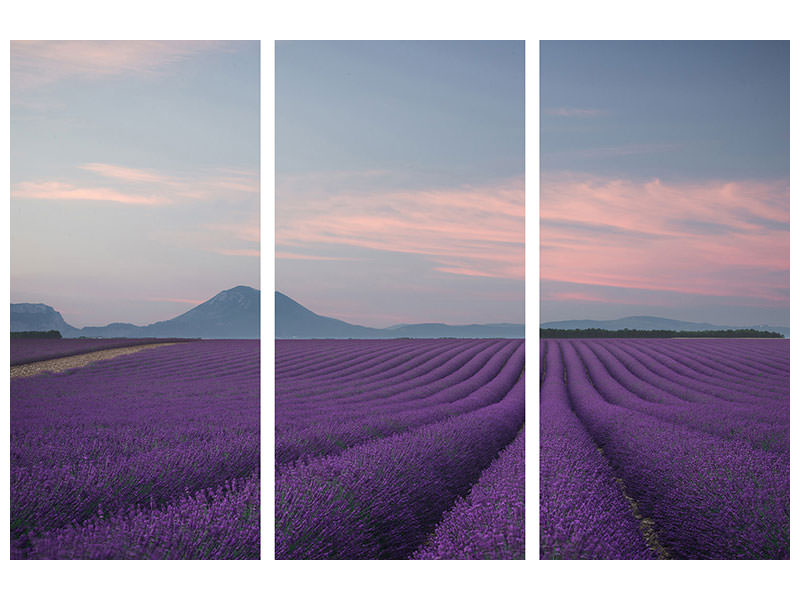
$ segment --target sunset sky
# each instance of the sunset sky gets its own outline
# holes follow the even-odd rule
[[[277,42],[276,53],[276,288],[318,313],[371,327],[417,322],[484,323],[524,322],[524,42]]]
[[[259,287],[259,184],[260,80],[258,42],[11,42],[11,302],[43,302],[54,307],[73,326],[103,325],[116,320],[143,324],[174,317],[222,290],[241,284]]]
[[[648,315],[726,325],[789,325],[789,42],[542,42],[540,47],[541,173],[540,222],[541,320],[602,319]]]

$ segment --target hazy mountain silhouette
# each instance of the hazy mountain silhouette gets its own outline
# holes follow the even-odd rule
[[[79,330],[66,323],[61,314],[48,305],[40,303],[11,303],[10,308],[10,321],[11,331],[43,331],[58,330],[64,336],[72,335],[74,337]]]
[[[758,331],[768,331],[780,333],[789,338],[789,327],[783,327],[764,325],[736,326],[714,325],[716,324],[690,322],[650,316],[633,316],[611,320],[571,320],[546,322],[541,324],[540,328],[569,329],[579,329],[598,328],[612,331],[626,329],[653,330],[692,331],[742,329],[754,329]]]
[[[453,337],[458,338],[524,338],[524,324],[449,325],[438,323],[412,324],[397,325],[385,328],[376,328],[354,325],[338,319],[318,315],[284,294],[275,291],[275,337],[281,339],[311,339],[315,338],[354,339],[377,339],[410,337],[419,338]]]
[[[139,326],[128,323],[113,323],[103,326],[92,326],[76,328],[66,323],[60,314],[51,307],[43,304],[20,303],[11,305],[11,331],[44,331],[54,329],[60,331],[63,337],[164,337],[254,339],[260,338],[260,291],[247,286],[238,286],[219,293],[209,300],[174,318],[144,326]]]

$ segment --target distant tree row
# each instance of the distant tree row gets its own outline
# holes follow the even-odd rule
[[[598,328],[576,329],[566,329],[540,328],[540,338],[642,338],[770,338],[785,338],[781,333],[751,329],[705,330],[699,331],[647,330],[628,329],[616,330],[609,330]]]
[[[54,338],[58,339],[62,337],[60,332],[57,330],[49,330],[47,331],[23,331],[11,332],[11,338]]]

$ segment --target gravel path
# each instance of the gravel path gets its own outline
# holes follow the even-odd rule
[[[168,342],[166,343],[157,343],[102,350],[60,358],[17,365],[11,367],[11,378],[33,376],[45,372],[62,372],[69,369],[85,366],[91,363],[133,353],[152,348],[172,345],[176,342]]]

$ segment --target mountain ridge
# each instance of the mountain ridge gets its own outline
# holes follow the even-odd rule
[[[316,314],[288,296],[276,290],[275,295],[275,339],[372,339],[453,337],[458,338],[524,338],[524,324],[492,324],[450,325],[439,323],[401,324],[383,328],[376,328],[351,324],[341,320]]]
[[[65,337],[178,337],[216,339],[228,338],[235,339],[256,339],[260,337],[260,290],[247,286],[236,286],[218,293],[208,300],[173,318],[141,326],[119,321],[102,326],[73,327],[67,323],[59,312],[46,304],[22,303],[11,303],[11,331],[43,331],[56,329]]]

